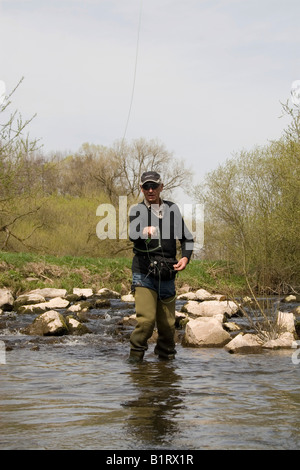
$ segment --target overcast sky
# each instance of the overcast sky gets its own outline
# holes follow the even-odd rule
[[[300,0],[142,0],[39,0],[0,0],[0,34],[1,46],[0,79],[6,83],[7,93],[11,91],[22,76],[26,77],[13,98],[14,107],[26,118],[38,113],[30,128],[30,136],[40,138],[46,151],[76,151],[85,142],[110,146],[124,135],[133,87],[136,52],[138,43],[138,58],[132,107],[126,137],[128,141],[136,138],[157,139],[195,171],[194,183],[200,181],[207,172],[214,169],[237,151],[264,144],[280,136],[287,121],[280,119],[281,103],[289,99],[292,81],[300,79]],[[137,42],[140,11],[141,15],[139,42]]]

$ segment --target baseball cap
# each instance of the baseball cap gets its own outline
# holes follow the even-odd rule
[[[141,185],[145,184],[147,182],[153,182],[159,184],[163,183],[162,182],[161,179],[160,174],[154,171],[146,171],[148,172],[144,172],[141,177]]]

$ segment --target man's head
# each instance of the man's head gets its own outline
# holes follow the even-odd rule
[[[163,188],[163,186],[160,175],[154,171],[147,171],[142,174],[140,186],[143,193],[146,199],[149,204],[159,204],[160,200],[160,194]]]

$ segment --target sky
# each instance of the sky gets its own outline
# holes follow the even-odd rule
[[[84,142],[108,146],[125,137],[128,142],[141,137],[158,140],[177,158],[182,158],[186,166],[194,172],[193,183],[200,183],[207,173],[215,169],[233,154],[244,149],[248,150],[280,137],[288,121],[280,118],[283,104],[289,99],[292,82],[300,78],[300,0],[0,0],[0,79],[5,82],[8,94],[23,76],[23,81],[13,96],[12,108],[17,109],[25,120],[36,114],[29,128],[31,137],[40,139],[45,153],[77,151]]]

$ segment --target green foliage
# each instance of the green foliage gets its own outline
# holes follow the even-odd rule
[[[131,289],[131,258],[106,258],[79,256],[63,256],[41,255],[33,253],[21,253],[0,252],[0,287],[9,287],[17,294],[38,288],[48,287],[65,288],[71,294],[74,287],[88,287],[97,290],[103,287],[109,288],[126,295]],[[232,269],[222,262],[215,262],[192,260],[186,270],[178,274],[176,281],[177,289],[187,284],[194,290],[205,288],[212,292],[221,293],[229,290],[236,294],[245,292],[245,286],[243,278],[235,275]]]
[[[39,255],[32,253],[16,253],[0,252],[0,287],[9,287],[17,294],[38,288],[49,287],[63,288],[72,293],[73,287],[92,288],[96,291],[104,286],[123,293],[128,293],[131,285],[131,260],[127,258],[117,258],[113,259],[105,258],[97,258],[87,257]]]
[[[295,121],[281,140],[271,143],[267,146],[249,151],[243,151],[211,173],[207,175],[204,191],[199,189],[195,191],[198,198],[205,201],[206,222],[205,226],[206,254],[208,258],[222,258],[235,263],[251,280],[258,290],[280,291],[288,290],[290,285],[299,286],[300,272],[300,181],[299,177],[300,165],[300,145],[299,136],[295,129]],[[293,115],[294,121],[299,120],[299,114]]]

